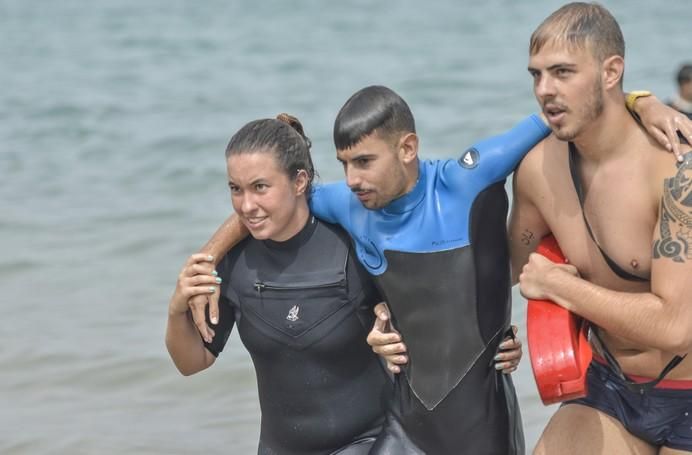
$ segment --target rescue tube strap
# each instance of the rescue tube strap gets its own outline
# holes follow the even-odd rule
[[[625,383],[628,388],[634,392],[642,395],[650,391],[655,388],[657,384],[663,380],[667,374],[675,368],[687,355],[682,356],[676,355],[663,369],[656,379],[646,382],[635,382],[626,375],[615,358],[606,347],[593,324],[590,324],[589,331],[589,338],[597,347],[609,366]]]
[[[584,201],[583,189],[578,168],[578,155],[576,147],[573,142],[569,142],[569,165],[570,173],[579,201],[583,218],[588,232],[595,245],[597,246],[605,261],[614,273],[623,279],[630,281],[645,282],[650,280],[632,274],[623,269],[613,260],[609,257],[595,238],[584,211]]]

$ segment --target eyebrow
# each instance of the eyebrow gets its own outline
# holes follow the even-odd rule
[[[349,161],[355,161],[361,159],[372,159],[376,157],[376,154],[366,152],[355,156],[350,159]]]
[[[572,69],[577,67],[577,65],[572,63],[560,62],[562,63],[557,63],[552,65],[547,68],[545,68],[549,71],[551,71],[560,68],[567,68]],[[530,72],[536,71],[540,71],[540,70],[534,67],[530,66],[526,69]]]
[[[258,183],[267,183],[267,179],[262,177],[261,177],[249,182],[249,185],[254,185]],[[231,185],[240,186],[231,180],[229,180],[228,183],[229,187]]]

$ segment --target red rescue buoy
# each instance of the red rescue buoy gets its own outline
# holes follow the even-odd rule
[[[586,395],[586,373],[592,358],[592,351],[587,338],[587,323],[583,319],[554,303],[546,300],[528,300],[527,317],[527,334],[530,357],[534,376],[542,402],[546,405],[582,397]],[[554,262],[565,263],[565,259],[554,237],[550,235],[542,239],[537,252]]]

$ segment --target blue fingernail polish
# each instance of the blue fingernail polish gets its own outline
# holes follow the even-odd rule
[[[213,260],[213,256],[212,255],[208,255],[207,258],[208,261],[212,261]]]
[[[214,293],[215,291],[215,287],[209,287],[209,291],[210,293]]]
[[[212,273],[213,274],[211,275],[218,276],[218,273],[215,269]]]
[[[215,278],[216,282],[220,284],[222,282],[222,278],[218,277]]]
[[[503,368],[502,364],[495,364],[495,369],[498,370],[502,370]]]
[[[501,360],[501,356],[502,355],[498,354],[494,356],[494,360],[497,361]]]

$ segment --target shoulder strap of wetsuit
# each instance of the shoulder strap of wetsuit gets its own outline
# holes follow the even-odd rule
[[[610,352],[602,341],[598,332],[598,328],[591,324],[589,332],[591,341],[595,341],[596,346],[605,359],[609,366],[625,383],[629,389],[639,394],[643,394],[654,388],[672,370],[685,358],[687,354],[681,356],[677,355],[672,358],[669,362],[662,370],[658,377],[650,381],[643,383],[636,383],[626,376],[616,359]]]
[[[580,205],[583,218],[588,232],[595,245],[597,246],[605,261],[614,273],[623,279],[630,281],[646,282],[650,280],[632,274],[623,269],[613,260],[606,253],[595,238],[589,223],[585,215],[584,208],[584,200],[583,189],[577,163],[578,158],[578,154],[576,150],[576,146],[571,142],[569,142],[569,165],[571,177],[577,194]]]

